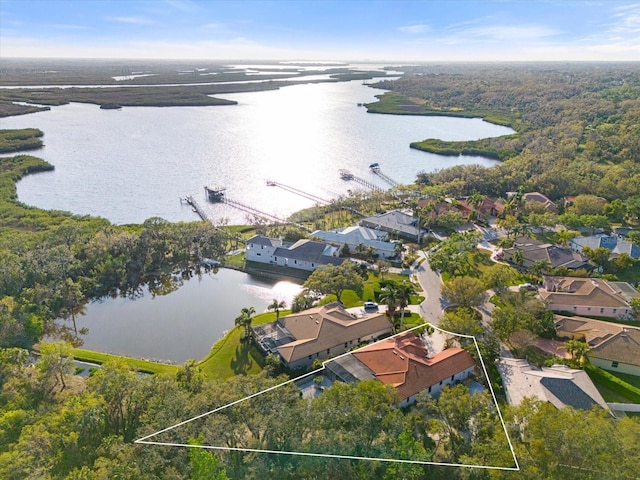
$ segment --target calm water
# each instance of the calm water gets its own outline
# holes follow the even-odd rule
[[[397,116],[369,114],[356,103],[373,101],[375,95],[383,92],[357,82],[293,86],[274,91],[224,95],[240,103],[236,106],[210,107],[126,107],[119,111],[101,110],[95,105],[73,104],[34,114],[2,119],[2,128],[38,127],[44,131],[45,148],[34,153],[55,165],[55,171],[27,176],[18,185],[18,197],[25,203],[48,209],[57,209],[105,217],[115,223],[138,223],[154,215],[173,221],[197,219],[190,208],[180,204],[179,198],[188,195],[204,200],[204,184],[225,186],[229,197],[282,217],[312,205],[311,201],[264,183],[269,178],[302,189],[323,198],[335,198],[358,186],[339,178],[338,169],[345,168],[384,187],[368,170],[368,164],[379,162],[383,172],[399,182],[412,182],[420,170],[430,171],[462,163],[494,164],[489,160],[466,157],[442,157],[409,149],[410,142],[432,137],[448,140],[474,139],[512,133],[511,129],[490,124],[478,119]],[[246,215],[225,205],[207,205],[212,219],[228,218],[231,223],[246,222]]]
[[[222,336],[223,332],[234,327],[234,319],[239,316],[241,308],[253,306],[258,313],[263,312],[274,298],[285,301],[289,307],[293,298],[301,289],[300,285],[284,281],[277,282],[255,277],[233,270],[221,269],[215,274],[205,274],[201,280],[195,279],[185,282],[183,286],[169,295],[152,297],[149,293],[137,300],[119,298],[88,304],[85,316],[76,317],[76,329],[88,328],[88,334],[81,336],[84,342],[82,348],[117,354],[182,363],[191,358],[202,359],[208,354],[213,344]],[[65,325],[72,326],[70,319]]]
[[[202,200],[212,219],[243,224],[247,215],[224,205],[205,204],[203,185],[226,186],[228,197],[281,217],[312,205],[311,201],[275,187],[266,187],[265,180],[270,178],[327,199],[346,195],[349,189],[358,190],[358,185],[340,180],[337,170],[345,168],[386,188],[367,168],[377,161],[385,174],[402,183],[412,182],[419,171],[431,171],[458,164],[477,163],[488,166],[495,162],[473,157],[442,157],[412,150],[408,143],[432,137],[447,140],[468,140],[513,133],[511,129],[487,123],[479,119],[397,116],[369,114],[356,104],[369,102],[383,92],[355,82],[293,86],[274,91],[224,95],[238,102],[238,106],[149,108],[128,106],[119,111],[99,109],[96,105],[71,104],[40,113],[2,119],[2,128],[38,127],[45,132],[43,149],[34,153],[53,164],[56,171],[27,176],[18,185],[19,200],[31,205],[105,217],[115,223],[139,223],[154,215],[171,221],[196,220],[195,214],[178,200],[188,194]],[[179,362],[205,356],[214,342],[232,326],[242,307],[251,306],[262,312],[274,297],[289,302],[301,287],[283,282],[269,283],[236,271],[222,270],[218,274],[191,281],[169,295],[153,298],[149,294],[135,301],[118,298],[88,305],[85,316],[77,318],[77,329],[88,328],[89,333],[83,337],[85,348],[120,354]]]

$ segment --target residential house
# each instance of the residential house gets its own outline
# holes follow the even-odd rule
[[[388,237],[388,233],[361,226],[351,226],[343,228],[328,231],[318,230],[312,232],[311,236],[316,237],[323,241],[336,245],[341,248],[346,244],[352,253],[356,252],[359,246],[362,245],[367,248],[371,248],[374,256],[385,259],[389,258],[393,258],[397,256],[397,244],[386,241]]]
[[[546,243],[543,243],[528,237],[519,237],[514,240],[513,247],[504,249],[502,256],[504,260],[512,264],[525,269],[529,269],[534,263],[546,260],[553,269],[563,267],[569,270],[574,270],[583,269],[589,271],[593,271],[594,267],[585,256],[578,252],[569,249]]]
[[[246,241],[246,260],[307,271],[313,271],[320,266],[329,264],[338,265],[344,262],[345,258],[339,258],[339,248],[329,244],[306,239],[302,239],[289,246],[284,246],[280,240],[259,235],[255,235]]]
[[[553,365],[552,367],[538,368],[531,365],[524,359],[508,358],[501,358],[498,363],[498,369],[500,373],[507,400],[510,405],[519,405],[526,397],[532,397],[552,404],[559,409],[568,406],[578,409],[589,410],[596,405],[608,410],[607,404],[585,371],[568,367],[564,365]]]
[[[584,341],[589,345],[590,349],[587,356],[592,364],[606,370],[640,376],[640,328],[629,326],[622,324],[601,321],[583,317],[569,317],[561,315],[554,315],[554,321],[558,337]]]
[[[413,241],[419,241],[427,231],[418,227],[418,219],[412,215],[398,210],[394,210],[385,213],[365,218],[359,222],[359,225],[378,230]]]
[[[349,312],[338,302],[333,302],[326,305],[310,309],[283,317],[274,322],[253,327],[254,338],[265,354],[277,354],[286,366],[293,369],[310,367],[314,360],[342,354],[350,348],[375,339],[391,331],[391,324],[384,313],[362,313],[357,315]]]
[[[548,309],[557,312],[569,312],[579,315],[619,318],[626,318],[630,316],[632,311],[629,302],[632,298],[640,297],[639,293],[627,282],[614,282],[596,278],[545,276],[543,282],[543,288],[539,289],[538,293]]]
[[[489,197],[484,197],[478,205],[474,204],[469,201],[469,196],[458,200],[458,204],[461,211],[468,217],[474,211],[478,212],[479,219],[487,220],[493,217],[497,217],[503,213],[505,209],[505,205]]]
[[[529,192],[522,195],[522,201],[525,205],[530,204],[534,202],[538,203],[542,205],[546,211],[551,212],[557,212],[557,205],[546,196],[539,192]]]
[[[353,353],[328,362],[325,366],[329,378],[346,382],[360,381],[374,378],[385,384],[393,386],[397,391],[399,406],[404,407],[415,403],[418,393],[425,391],[437,397],[444,386],[454,384],[463,380],[473,374],[476,364],[467,351],[456,347],[447,349],[430,357],[426,344],[412,332],[406,332],[354,351]]]
[[[620,236],[616,235],[596,234],[598,235],[586,236],[579,236],[571,239],[569,245],[571,249],[577,252],[582,252],[583,248],[588,247],[592,249],[602,248],[606,248],[612,252],[610,258],[615,258],[624,252],[635,259],[640,258],[640,247],[620,238]]]

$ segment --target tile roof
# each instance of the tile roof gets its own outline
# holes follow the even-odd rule
[[[514,242],[514,247],[510,248],[504,249],[504,254],[506,258],[513,262],[512,258],[516,250],[522,251],[523,266],[528,268],[534,263],[538,261],[548,261],[553,268],[564,267],[571,269],[575,269],[584,268],[592,271],[593,267],[585,256],[568,248],[563,248],[555,245],[545,244],[535,241],[531,243],[518,243]]]
[[[428,351],[421,339],[415,336],[411,331],[376,343],[353,352],[354,356],[371,370],[377,379],[384,383],[397,388],[399,400],[403,400],[424,390],[433,385],[467,369],[475,366],[475,362],[465,350],[458,348],[449,348],[432,357],[428,356]]]
[[[597,307],[625,308],[629,307],[628,302],[622,292],[621,287],[614,282],[608,282],[602,279],[592,278],[566,277],[555,277],[549,276],[544,278],[544,289],[540,289],[538,293],[544,302],[548,304],[567,305],[577,305]],[[625,289],[625,294],[629,296],[629,291]]]
[[[356,340],[380,332],[392,330],[390,324],[384,313],[366,314],[358,317],[346,311],[344,307],[336,301],[326,305],[310,309],[280,318],[279,321],[283,328],[290,333],[294,340],[289,343],[279,346],[278,350],[285,361],[292,363],[308,356],[334,347],[351,340]]]

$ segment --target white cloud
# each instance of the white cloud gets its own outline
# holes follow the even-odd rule
[[[155,23],[153,20],[142,17],[132,17],[126,16],[128,17],[107,17],[107,20],[119,23],[138,25],[151,25]]]
[[[611,24],[610,29],[611,32],[622,33],[640,33],[640,4],[633,4],[631,5],[621,6],[613,9],[615,13],[612,15],[615,20],[613,24]]]
[[[413,34],[420,34],[428,32],[431,30],[431,26],[424,24],[413,24],[415,25],[402,26],[398,28],[398,30],[404,33]]]

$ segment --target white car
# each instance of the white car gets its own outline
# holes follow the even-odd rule
[[[374,302],[372,302],[368,301],[370,302],[365,302],[364,305],[363,304],[365,310],[378,310],[378,304]]]

